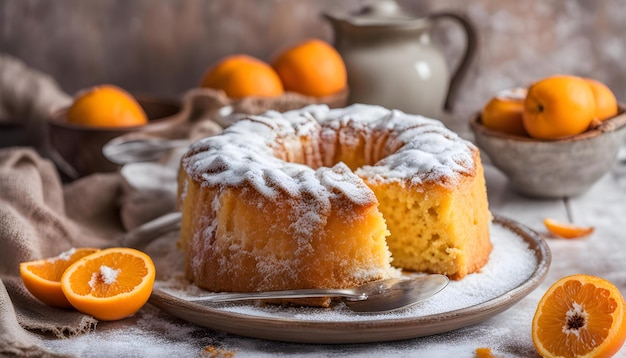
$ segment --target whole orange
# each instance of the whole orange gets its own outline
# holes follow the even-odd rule
[[[524,127],[531,137],[542,139],[556,139],[575,135],[586,131],[594,118],[596,110],[595,99],[591,88],[584,79],[576,76],[562,75],[556,75],[541,80],[530,86],[524,105],[523,119]]]
[[[618,109],[617,100],[613,92],[606,85],[599,81],[589,78],[585,78],[585,80],[591,88],[596,102],[596,119],[601,121],[605,120],[614,116],[618,113]]]
[[[323,97],[337,93],[347,87],[347,76],[345,64],[341,56],[334,47],[319,39],[309,39],[283,51],[273,60],[272,65],[280,77],[286,90],[295,92],[314,97]]]
[[[274,97],[282,95],[284,92],[282,83],[278,75],[271,66],[264,62],[251,56],[245,55],[232,55],[223,59],[209,69],[202,78],[200,86],[224,91],[228,97],[235,98],[241,98],[250,96],[267,97]]]
[[[132,95],[117,86],[106,84],[87,89],[78,94],[67,112],[66,119],[68,123],[88,126],[101,127],[123,127],[145,125],[148,121],[147,116],[142,108]]]
[[[260,60],[250,56],[241,54],[224,57],[206,71],[201,80],[200,87],[217,88],[222,81],[223,81],[227,74],[238,66],[243,64],[252,63]]]
[[[523,125],[523,120],[522,115],[524,108],[524,101],[527,93],[526,89],[520,88],[516,89],[501,91],[487,103],[481,112],[481,121],[485,127],[501,132],[521,136],[528,136]]]

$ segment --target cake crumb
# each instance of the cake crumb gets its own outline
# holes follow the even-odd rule
[[[200,354],[200,357],[217,358],[232,358],[235,356],[235,352],[216,347],[212,345],[208,345],[203,348]]]
[[[496,355],[493,354],[490,348],[482,347],[480,348],[476,348],[475,353],[475,358],[502,358],[502,356]]]

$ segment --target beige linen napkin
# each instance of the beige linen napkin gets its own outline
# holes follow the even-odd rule
[[[49,307],[35,299],[25,288],[19,275],[19,262],[55,256],[72,247],[97,247],[116,246],[125,230],[122,224],[121,212],[131,216],[137,214],[136,210],[122,210],[122,203],[137,207],[128,196],[117,173],[92,175],[63,187],[56,170],[50,162],[39,157],[33,149],[23,148],[0,149],[0,355],[55,356],[41,347],[39,336],[30,332],[51,334],[57,337],[69,337],[94,329],[98,320],[70,309],[66,310]],[[161,211],[147,215],[141,212],[146,221],[158,215],[165,209],[156,205]],[[142,211],[147,210],[147,206],[141,205]]]

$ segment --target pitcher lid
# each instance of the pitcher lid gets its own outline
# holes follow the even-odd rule
[[[396,1],[392,0],[377,0],[370,1],[360,9],[355,12],[349,13],[343,12],[325,13],[326,16],[332,19],[345,21],[357,26],[384,26],[407,25],[415,24],[415,22],[423,22],[424,20],[406,12],[402,9]]]

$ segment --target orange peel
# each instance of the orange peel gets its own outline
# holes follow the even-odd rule
[[[24,262],[20,263],[20,275],[25,286],[30,293],[45,304],[55,307],[64,308],[68,308],[72,307],[62,291],[60,281],[63,273],[70,265],[82,258],[98,251],[96,248],[73,248],[62,253],[55,257],[34,261]]]
[[[559,237],[568,239],[579,238],[585,237],[591,235],[595,231],[595,227],[580,226],[568,223],[558,221],[554,219],[548,218],[544,218],[544,224],[549,232],[553,235]]]

